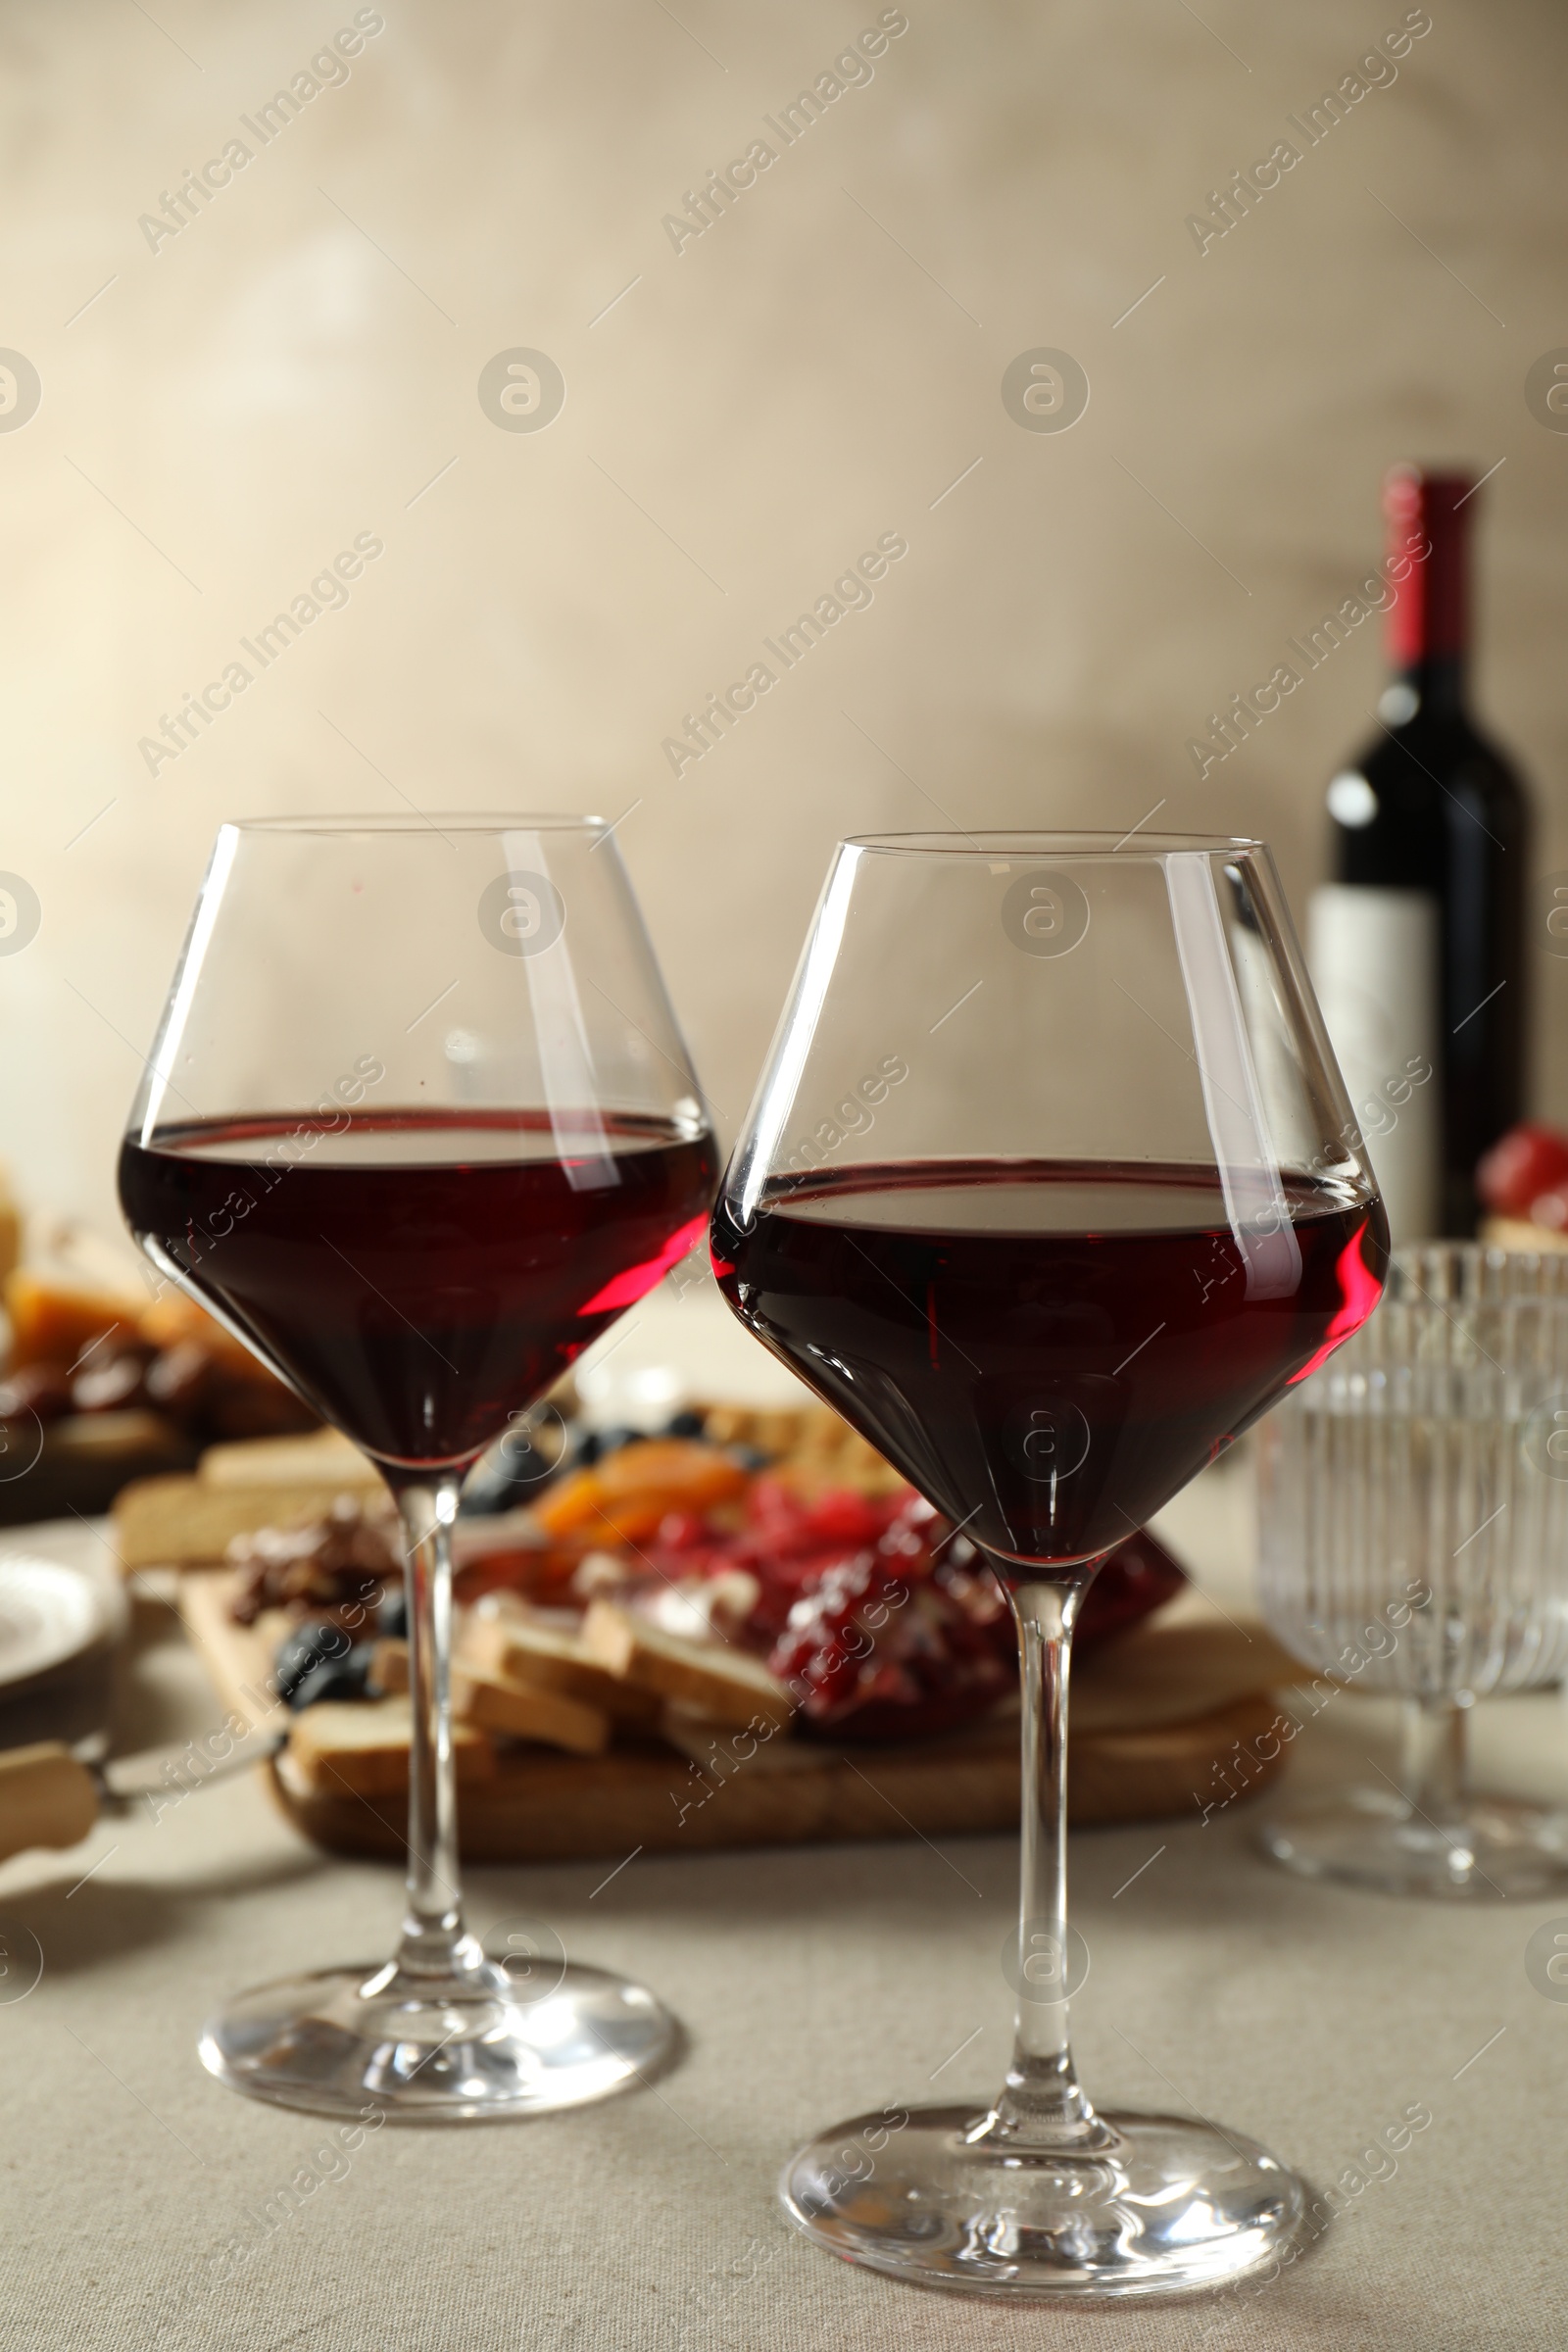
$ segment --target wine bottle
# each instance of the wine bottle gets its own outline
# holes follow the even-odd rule
[[[1396,466],[1384,489],[1389,535],[1387,628],[1393,675],[1378,704],[1378,730],[1354,763],[1336,774],[1328,788],[1333,878],[1312,896],[1307,956],[1359,1125],[1380,1180],[1395,1241],[1473,1233],[1478,1211],[1473,1173],[1481,1153],[1524,1114],[1526,1015],[1523,941],[1530,817],[1525,790],[1513,768],[1475,727],[1465,700],[1469,612],[1467,538],[1477,485],[1470,475]]]

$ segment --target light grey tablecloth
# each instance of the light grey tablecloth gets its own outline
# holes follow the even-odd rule
[[[879,2104],[988,2091],[1005,2058],[1009,1998],[999,1962],[1013,1898],[1014,1849],[1004,1838],[636,1860],[603,1886],[604,1865],[473,1871],[468,1893],[478,1927],[518,1912],[552,1921],[574,1956],[638,1973],[677,2008],[691,2035],[686,2061],[654,2089],[558,2119],[435,2132],[380,2131],[344,2161],[313,2119],[249,2105],[206,2078],[194,2054],[199,2024],[227,1991],[306,1965],[383,1955],[399,1916],[395,1873],[323,1857],[299,1840],[250,1780],[195,1795],[161,1820],[104,1823],[81,1849],[0,1865],[0,1914],[17,1985],[37,1938],[44,1964],[36,1989],[0,2007],[0,2329],[18,2350],[223,2346],[249,2352],[482,2352],[580,2345],[596,2352],[960,2352],[1004,2344],[1299,2352],[1479,2352],[1568,2343],[1564,2249],[1568,2174],[1568,2012],[1526,1980],[1524,1945],[1553,1904],[1452,1910],[1311,1888],[1252,1858],[1249,1810],[1075,1839],[1073,1904],[1094,1964],[1076,2010],[1076,2041],[1091,2091],[1102,2101],[1194,2107],[1260,2137],[1324,2185],[1414,2103],[1434,2118],[1312,2253],[1264,2293],[1081,2313],[958,2302],[841,2268],[786,2231],[772,2198],[781,2158],[814,2127]],[[207,1729],[220,1714],[169,1613],[144,1603],[120,1745]],[[1564,1718],[1553,1695],[1483,1709],[1481,1752],[1495,1778],[1518,1788],[1568,1794]],[[1246,1544],[1244,1473],[1225,1470],[1184,1498],[1168,1525],[1233,1604]],[[1366,1772],[1365,1754],[1389,1761],[1385,1711],[1347,1695],[1300,1741],[1300,1774]],[[290,2181],[306,2193],[282,2222],[276,2192]]]

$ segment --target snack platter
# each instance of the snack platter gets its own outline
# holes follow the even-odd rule
[[[1004,1831],[1015,1827],[1020,1799],[1017,1720],[1001,1709],[980,1728],[925,1741],[842,1753],[788,1738],[772,1743],[715,1728],[707,1765],[651,1739],[623,1738],[599,1756],[574,1755],[534,1744],[459,1749],[459,1814],[462,1856],[475,1862],[621,1856],[638,1847],[651,1852]],[[1199,1703],[1258,1675],[1237,1637],[1217,1621],[1129,1635],[1128,1683],[1119,1707],[1116,1679],[1086,1668],[1072,1741],[1072,1819],[1083,1826],[1201,1812],[1245,1752],[1248,1789],[1261,1786],[1280,1766],[1256,1754],[1276,1711],[1273,1699],[1252,1688],[1175,1723],[1127,1722],[1132,1695],[1181,1677]],[[361,1788],[363,1757],[338,1720],[303,1768],[293,1742],[270,1769],[277,1802],[305,1837],[334,1852],[401,1859],[406,1850],[406,1773],[374,1793]],[[220,1572],[189,1577],[181,1592],[184,1621],[223,1702],[248,1724],[269,1719],[270,1629],[236,1628],[227,1619],[229,1580]]]
[[[641,1571],[681,1565],[661,1540],[670,1535],[707,1568],[709,1592],[732,1601],[739,1572],[704,1549],[718,1540],[748,1558],[746,1531],[714,1539],[714,1527],[779,1510],[772,1469],[799,1480],[799,1528],[854,1527],[853,1499],[906,1542],[910,1496],[884,1465],[818,1406],[791,1415],[708,1411],[717,1439],[766,1439],[766,1447],[673,1440],[629,1443],[598,1469],[559,1477],[532,1509],[460,1525],[454,1730],[461,1848],[469,1861],[521,1861],[1002,1831],[1015,1826],[1019,1803],[1018,1718],[1004,1668],[971,1717],[943,1728],[941,1704],[910,1710],[917,1737],[855,1737],[835,1738],[833,1716],[802,1729],[800,1698],[710,1618],[695,1630]],[[409,1730],[406,1645],[367,1625],[357,1692],[288,1709],[279,1695],[278,1652],[301,1620],[298,1596],[278,1605],[280,1588],[313,1572],[307,1555],[364,1559],[377,1502],[372,1474],[330,1435],[214,1447],[192,1478],[151,1480],[123,1494],[116,1518],[126,1567],[179,1564],[181,1614],[235,1732],[266,1723],[291,1732],[270,1774],[277,1804],[306,1838],[334,1852],[399,1859],[405,1854]],[[1277,1710],[1271,1692],[1299,1672],[1259,1627],[1236,1628],[1190,1591],[1087,1650],[1074,1674],[1071,1812],[1083,1826],[1200,1812],[1244,1785],[1250,1793],[1280,1768],[1264,1738]],[[671,1512],[675,1485],[696,1478],[696,1492],[726,1493],[707,1520]],[[576,1607],[560,1607],[559,1576],[575,1559]]]

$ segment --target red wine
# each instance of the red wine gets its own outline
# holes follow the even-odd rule
[[[1478,1211],[1473,1173],[1483,1152],[1524,1115],[1526,1021],[1525,901],[1530,857],[1528,801],[1516,772],[1476,728],[1464,702],[1468,635],[1468,526],[1474,512],[1474,478],[1396,468],[1385,495],[1390,533],[1388,634],[1395,675],[1380,704],[1377,737],[1328,787],[1334,878],[1312,901],[1310,960],[1358,1123],[1377,1168],[1396,1241],[1473,1232]]]
[[[714,1173],[711,1140],[649,1117],[564,1118],[539,1111],[461,1110],[350,1113],[335,1133],[265,1117],[168,1126],[146,1147],[128,1138],[122,1149],[119,1193],[127,1222],[148,1254],[176,1274],[334,1425],[387,1465],[466,1466],[698,1239]]]
[[[1068,1565],[1096,1558],[1139,1527],[1281,1393],[1362,1322],[1380,1296],[1386,1233],[1379,1203],[1304,1179],[1284,1179],[1285,1222],[1270,1243],[1266,1273],[1253,1243],[1250,1261],[1231,1229],[1219,1175],[1200,1167],[932,1159],[777,1180],[743,1232],[719,1201],[710,1230],[715,1272],[735,1312],[974,1541],[1002,1562]]]

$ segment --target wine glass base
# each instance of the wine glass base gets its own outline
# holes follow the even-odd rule
[[[1308,2199],[1305,2185],[1255,2142],[1188,2118],[1111,2114],[1100,2117],[1111,2136],[1093,2153],[1042,2154],[982,2133],[988,2117],[972,2106],[916,2109],[896,2129],[886,2112],[851,2120],[800,2149],[785,2170],[779,2188],[789,2218],[817,2245],[841,2258],[920,2284],[999,2298],[1079,2301],[1210,2289],[1276,2260],[1301,2229]]]
[[[199,2045],[202,2062],[218,2079],[249,2096],[286,2107],[366,2121],[457,2122],[543,2113],[602,2099],[655,2074],[674,2053],[679,2030],[669,2014],[645,1987],[589,1967],[568,1965],[548,1994],[519,2000],[499,1971],[484,1972],[495,1981],[414,1984],[389,1969],[364,1965],[277,1981],[239,1995],[206,2025]]]
[[[1506,1799],[1469,1799],[1459,1818],[1440,1823],[1426,1819],[1392,1789],[1357,1788],[1334,1799],[1303,1804],[1275,1814],[1259,1832],[1259,1844],[1268,1857],[1301,1876],[1335,1881],[1396,1894],[1488,1902],[1502,1898],[1560,1894],[1568,1890],[1568,1818]]]

